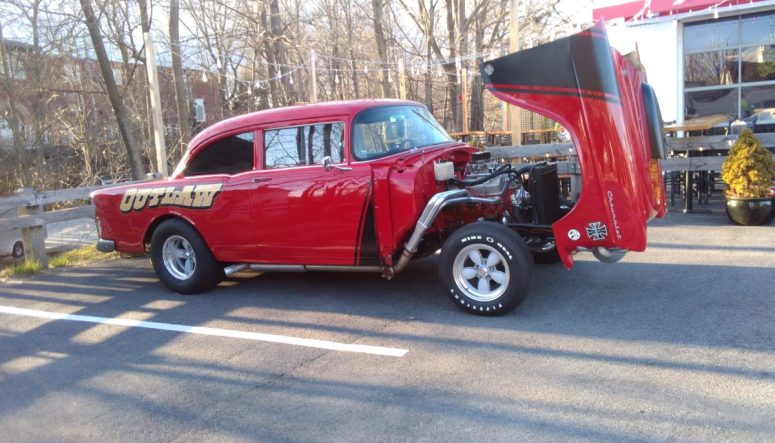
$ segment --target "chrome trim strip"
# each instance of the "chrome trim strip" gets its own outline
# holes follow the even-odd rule
[[[242,263],[238,264],[233,264],[225,267],[224,272],[227,277],[246,269],[250,269],[251,271],[268,272],[302,272],[315,271],[338,272],[372,272],[377,273],[385,271],[383,266],[365,266],[333,265],[293,265],[271,264],[251,264]]]

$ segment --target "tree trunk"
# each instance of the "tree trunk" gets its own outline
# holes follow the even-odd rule
[[[454,130],[460,130],[457,117],[459,113],[458,98],[458,78],[456,66],[458,42],[456,20],[455,21],[456,4],[456,0],[446,0],[446,21],[448,33],[449,61],[444,65],[447,78],[447,95],[450,108],[449,118],[445,118],[447,127],[454,126]]]
[[[190,119],[190,111],[188,101],[188,95],[185,88],[185,77],[182,64],[179,29],[179,0],[170,0],[170,15],[169,22],[170,44],[171,57],[173,72],[173,80],[175,88],[176,105],[177,111],[179,130],[179,142],[177,148],[181,156],[185,148],[186,144],[190,141],[191,136]]]
[[[479,131],[484,130],[484,114],[483,91],[484,87],[480,75],[475,75],[471,84],[470,110],[469,114],[470,118],[469,130],[474,131]],[[480,66],[483,60],[480,54],[482,53],[484,44],[484,16],[480,14],[475,20],[474,45],[477,53],[476,66]]]
[[[374,31],[377,48],[378,58],[379,62],[384,63],[387,61],[387,52],[386,41],[383,29],[383,22],[384,0],[372,0],[373,15]],[[382,93],[385,98],[390,97],[390,84],[388,80],[389,73],[387,69],[383,67],[381,68],[382,78]]]
[[[350,44],[349,53],[351,61],[350,67],[353,86],[354,97],[359,98],[360,96],[360,87],[358,79],[358,68],[355,63],[356,58],[354,50],[354,45]],[[347,19],[348,39],[349,42],[354,42],[353,30],[352,13],[351,11],[352,7],[350,0],[347,0],[345,7],[346,19]]]
[[[288,75],[286,48],[283,39],[283,31],[282,20],[278,0],[270,0],[269,4],[270,10],[270,28],[273,40],[272,45],[276,62],[279,66],[279,70],[281,77],[280,82],[283,92],[283,104],[286,105],[295,102],[295,95],[293,92],[293,86]]]
[[[281,92],[279,87],[279,83],[277,79],[277,63],[270,39],[264,37],[263,41],[264,53],[267,62],[266,67],[269,80],[269,85],[272,107],[279,107],[281,102],[280,101]],[[261,11],[260,18],[262,29],[269,29],[269,26],[265,6]]]
[[[141,158],[133,135],[126,109],[113,76],[112,67],[105,48],[98,22],[91,5],[90,0],[80,0],[86,23],[95,51],[105,85],[106,91],[113,110],[127,152],[130,168],[134,179],[139,180],[144,178],[144,171]]]
[[[467,33],[464,32],[463,25],[466,20],[466,0],[457,0],[457,19],[455,24],[457,29],[456,35],[457,35],[458,55],[459,59],[465,56],[468,52]],[[468,126],[468,122],[462,121],[465,117],[464,106],[466,106],[468,97],[462,97],[467,88],[462,87],[464,82],[468,82],[468,78],[462,75],[463,71],[461,68],[456,88],[456,96],[459,97],[459,105],[457,106],[455,118],[458,127],[461,131]],[[462,60],[457,64],[464,68]]]
[[[43,72],[44,68],[42,51],[40,39],[40,32],[38,20],[40,12],[41,2],[37,0],[32,2],[32,20],[33,48],[31,66],[32,79],[35,91],[33,101],[34,125],[34,141],[33,145],[39,147],[43,146],[44,142],[43,138],[46,125],[45,105],[45,101],[43,96],[44,84]]]
[[[433,111],[433,73],[431,67],[430,69],[432,54],[432,45],[430,39],[433,38],[429,35],[426,35],[427,42],[426,51],[426,60],[424,85],[425,91],[425,103],[428,109],[431,114]]]

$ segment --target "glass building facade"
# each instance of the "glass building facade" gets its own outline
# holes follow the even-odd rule
[[[775,132],[775,12],[762,13],[729,17],[685,24],[683,33],[684,85],[684,118],[686,122],[702,117],[726,117],[726,123],[719,123],[718,128],[722,129],[737,119],[741,119],[756,132]]]

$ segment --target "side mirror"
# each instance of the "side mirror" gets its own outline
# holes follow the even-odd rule
[[[322,160],[322,165],[324,170],[329,171],[334,168],[333,167],[333,162],[330,156],[324,156]]]

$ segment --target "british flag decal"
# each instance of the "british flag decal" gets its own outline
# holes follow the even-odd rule
[[[587,225],[586,230],[587,236],[592,240],[597,241],[605,239],[608,235],[607,226],[601,222],[594,222]]]

